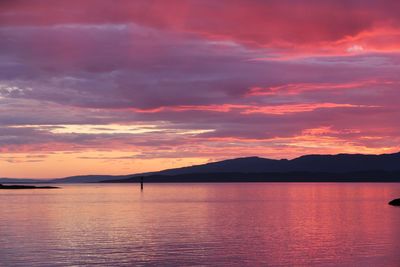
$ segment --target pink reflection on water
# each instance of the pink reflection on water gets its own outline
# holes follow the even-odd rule
[[[149,264],[194,265],[198,264],[250,266],[258,265],[291,266],[398,266],[400,257],[397,253],[400,247],[400,210],[387,205],[388,200],[400,196],[400,184],[298,184],[263,183],[259,184],[146,184],[142,193],[138,185],[65,185],[61,191],[17,191],[0,193],[0,207],[2,211],[0,219],[0,241],[2,264],[15,265],[30,262],[30,266],[43,266],[46,262],[71,265],[96,264],[125,266]]]

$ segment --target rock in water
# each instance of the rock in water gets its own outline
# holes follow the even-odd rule
[[[397,199],[393,200],[390,202],[389,201],[389,205],[396,206],[400,206],[400,199]]]

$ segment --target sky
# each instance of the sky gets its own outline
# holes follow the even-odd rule
[[[25,177],[46,178],[85,174],[128,174],[197,164],[237,157],[254,156],[273,158],[292,158],[305,154],[363,153],[380,154],[400,151],[400,15],[400,2],[395,0],[170,0],[0,0],[0,177]]]

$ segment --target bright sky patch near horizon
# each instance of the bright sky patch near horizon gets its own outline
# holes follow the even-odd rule
[[[118,1],[104,0],[5,0],[0,2],[0,177],[34,177],[43,178],[85,174],[127,174],[203,163],[216,160],[254,155],[273,158],[289,158],[312,153],[389,153],[400,151],[400,89],[400,15],[400,2],[392,0],[376,1],[246,0],[169,0],[122,0]]]

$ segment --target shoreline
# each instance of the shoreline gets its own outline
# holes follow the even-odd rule
[[[42,186],[24,185],[6,185],[0,184],[0,190],[13,190],[30,189],[58,189],[61,187],[49,186]]]

